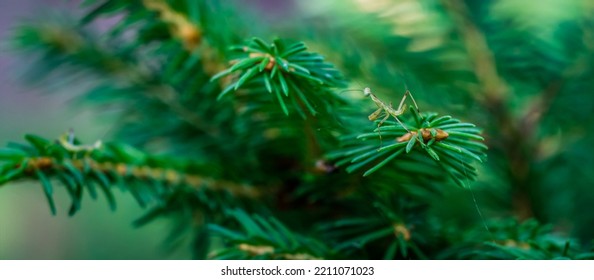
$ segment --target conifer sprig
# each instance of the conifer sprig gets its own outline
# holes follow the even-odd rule
[[[342,86],[344,81],[339,71],[331,64],[327,63],[321,55],[314,53],[306,52],[307,48],[303,42],[299,42],[288,45],[286,41],[276,39],[270,44],[258,38],[252,38],[247,44],[230,48],[240,53],[238,58],[232,61],[232,66],[212,77],[211,81],[216,80],[236,72],[240,73],[237,79],[228,85],[219,95],[219,100],[229,93],[243,87],[247,86],[250,81],[257,81],[260,86],[264,86],[267,91],[275,96],[284,113],[288,115],[287,99],[295,100],[292,105],[306,108],[296,108],[300,110],[306,109],[310,114],[315,115],[317,110],[311,100],[319,99],[324,100],[332,99],[332,95],[328,88]]]
[[[306,237],[297,233],[293,232],[280,221],[273,217],[264,217],[257,215],[250,215],[240,209],[232,209],[226,212],[228,216],[240,224],[240,229],[230,229],[213,224],[208,227],[212,232],[224,238],[228,244],[227,248],[216,251],[211,254],[211,258],[216,259],[274,259],[297,260],[312,260],[335,257],[334,252],[323,243],[310,237]]]
[[[119,186],[122,190],[129,191],[141,206],[146,206],[152,202],[159,201],[178,188],[190,188],[198,192],[223,193],[236,197],[248,197],[255,198],[260,195],[259,190],[247,184],[238,183],[200,174],[208,174],[211,170],[191,161],[149,155],[125,144],[107,143],[91,150],[75,150],[50,140],[34,135],[26,135],[27,144],[10,143],[6,148],[0,149],[0,185],[21,179],[30,179],[40,181],[52,213],[56,215],[56,208],[53,198],[54,189],[52,181],[56,179],[65,187],[73,203],[68,213],[72,215],[80,210],[83,194],[88,193],[93,200],[97,198],[97,188],[104,194],[111,209],[115,209],[116,205],[112,186]]]
[[[480,130],[473,124],[460,122],[460,120],[447,116],[438,117],[437,113],[420,113],[411,106],[409,111],[411,116],[404,122],[410,131],[408,131],[399,123],[391,121],[385,121],[381,127],[377,127],[371,132],[357,134],[344,137],[343,144],[345,148],[329,153],[327,157],[337,161],[337,166],[346,166],[347,172],[354,172],[368,166],[363,176],[368,176],[391,162],[403,157],[412,152],[423,152],[445,170],[458,185],[465,186],[467,178],[474,180],[477,175],[476,170],[470,163],[474,161],[483,162],[486,157],[485,151],[488,147],[481,143],[484,139],[480,134]]]

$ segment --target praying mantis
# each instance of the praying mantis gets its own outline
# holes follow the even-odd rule
[[[367,117],[370,121],[374,121],[380,117],[384,112],[385,116],[378,124],[378,131],[380,139],[380,143],[382,141],[381,134],[379,131],[380,127],[390,116],[394,117],[399,124],[409,133],[411,132],[397,117],[405,113],[406,109],[404,105],[405,100],[410,96],[417,111],[419,111],[418,106],[414,98],[407,88],[402,99],[397,109],[394,109],[391,102],[389,105],[385,103],[372,93],[370,88],[366,87],[363,92],[365,96],[369,96],[376,105],[379,108]]]
[[[378,133],[380,140],[380,148],[382,145],[382,141],[380,127],[390,116],[393,116],[396,120],[407,132],[407,134],[397,138],[396,141],[401,142],[407,141],[419,134],[422,139],[419,143],[423,146],[425,145],[423,141],[441,141],[447,138],[449,134],[441,129],[433,129],[423,128],[418,131],[411,132],[397,117],[405,113],[406,109],[404,103],[409,95],[418,113],[420,111],[417,104],[412,94],[407,88],[402,99],[397,109],[393,109],[392,102],[388,105],[382,101],[372,93],[370,88],[366,87],[363,92],[365,96],[369,96],[376,105],[379,108],[367,117],[370,121],[374,121],[380,117],[383,112],[385,114],[384,118],[378,123]]]

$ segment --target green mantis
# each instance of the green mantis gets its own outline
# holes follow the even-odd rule
[[[407,97],[411,96],[410,97],[417,111],[419,110],[417,104],[409,90],[407,88],[402,99],[397,109],[394,109],[391,102],[389,105],[385,103],[372,93],[370,88],[366,87],[363,92],[365,96],[369,96],[376,105],[379,108],[367,117],[370,121],[374,121],[380,117],[384,113],[385,115],[382,120],[378,124],[378,132],[380,139],[380,144],[382,140],[381,135],[379,130],[381,125],[391,116],[395,118],[398,123],[410,134],[410,130],[397,118],[401,115],[406,111],[406,106],[403,105]]]

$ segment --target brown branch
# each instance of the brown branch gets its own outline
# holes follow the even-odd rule
[[[155,180],[162,181],[170,186],[179,185],[187,186],[198,190],[206,188],[213,191],[226,192],[238,197],[255,198],[261,197],[264,193],[258,188],[248,185],[225,180],[206,177],[196,174],[187,173],[172,169],[165,169],[143,165],[134,165],[118,162],[101,162],[88,158],[69,160],[74,167],[84,173],[85,166],[89,167],[93,170],[100,172],[106,175],[115,174],[122,177],[133,178],[140,181],[145,180]],[[35,170],[42,170],[49,173],[56,172],[63,172],[68,169],[61,163],[50,157],[29,158],[24,173],[28,176],[35,176]],[[267,193],[273,193],[271,190]]]
[[[532,182],[530,179],[532,154],[534,150],[533,135],[534,130],[526,131],[519,121],[514,118],[512,112],[507,108],[508,86],[497,72],[496,62],[485,37],[473,22],[469,18],[469,13],[462,0],[443,0],[442,3],[454,21],[472,64],[481,90],[473,95],[492,117],[496,124],[500,135],[492,138],[499,140],[500,147],[509,161],[509,173],[513,192],[512,197],[514,209],[517,217],[521,219],[526,219],[533,216],[533,206],[531,195]]]
[[[159,0],[143,0],[143,5],[149,10],[158,12],[161,20],[167,23],[170,27],[170,33],[175,37],[181,40],[187,50],[191,50],[199,46],[202,41],[202,34],[203,32],[201,28],[193,24],[189,20],[186,16],[172,9],[165,1]]]
[[[238,249],[245,252],[250,255],[255,256],[264,256],[262,255],[268,256],[273,259],[296,260],[321,260],[321,259],[306,253],[297,253],[293,254],[285,253],[275,253],[275,248],[271,246],[265,246],[267,245],[262,246],[246,244],[247,243],[242,243],[238,245]]]
[[[442,3],[454,21],[462,40],[464,46],[471,60],[474,71],[482,90],[482,93],[486,95],[487,99],[492,101],[496,100],[500,102],[506,98],[508,93],[507,84],[498,76],[495,60],[484,35],[469,18],[469,13],[464,3],[459,0],[443,0]]]
[[[168,5],[167,1],[161,0],[143,0],[143,5],[149,10],[158,12],[161,20],[169,25],[172,37],[179,39],[183,44],[185,49],[190,52],[198,49],[202,62],[204,71],[210,76],[212,76],[226,68],[224,60],[216,49],[213,48],[204,37],[203,30],[201,27],[189,20],[187,16],[174,10]]]
[[[539,98],[530,105],[532,105],[520,119],[521,121],[520,123],[521,129],[530,135],[534,135],[542,118],[550,108],[553,101],[567,80],[563,79],[557,79],[549,84],[539,95],[538,93]]]

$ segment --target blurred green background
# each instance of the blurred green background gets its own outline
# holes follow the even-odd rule
[[[85,197],[85,210],[73,217],[68,217],[67,212],[68,198],[66,192],[56,191],[55,197],[59,212],[57,216],[51,215],[39,185],[33,182],[3,185],[0,189],[0,259],[185,259],[191,256],[185,245],[179,250],[170,251],[162,245],[167,232],[167,223],[156,222],[138,229],[132,226],[132,221],[140,216],[144,212],[129,195],[116,191],[118,206],[117,211],[112,212],[101,197],[97,202]],[[32,132],[51,139],[72,128],[81,139],[102,139],[109,130],[108,122],[97,112],[77,110],[68,105],[67,93],[60,95],[43,95],[45,90],[24,85],[19,79],[19,71],[23,71],[26,59],[8,51],[4,43],[14,25],[25,18],[31,17],[48,8],[68,8],[76,6],[76,2],[24,0],[0,1],[0,37],[3,44],[0,50],[0,142],[3,146],[9,141],[21,141],[20,136]]]
[[[269,26],[259,31],[257,23],[249,27],[249,35],[282,36],[307,40],[308,45],[342,67],[346,75],[356,77],[381,92],[401,88],[402,82],[394,77],[393,67],[402,67],[419,79],[409,83],[421,107],[451,114],[482,127],[490,149],[489,159],[476,185],[478,204],[487,218],[513,216],[523,219],[534,217],[545,223],[551,223],[559,233],[577,238],[584,243],[592,244],[594,214],[591,210],[594,180],[592,173],[594,138],[591,127],[594,104],[591,87],[594,46],[593,24],[587,14],[588,0],[549,0],[541,3],[508,0],[477,2],[465,1],[486,35],[485,41],[491,46],[499,75],[505,83],[497,89],[506,95],[503,103],[495,98],[485,101],[484,96],[492,88],[477,83],[475,75],[481,64],[473,69],[465,50],[464,41],[457,37],[456,24],[462,29],[469,27],[447,15],[413,1],[400,1],[399,9],[386,9],[392,2],[356,0],[350,8],[341,1],[288,1],[266,7],[268,13],[257,19],[260,24]],[[167,234],[168,223],[158,222],[136,230],[130,223],[144,212],[130,196],[116,192],[119,210],[112,213],[102,199],[95,203],[86,198],[83,211],[71,218],[66,216],[67,194],[57,190],[58,217],[51,217],[38,182],[0,187],[0,259],[139,259],[190,258],[189,245],[168,254],[161,244]],[[42,94],[53,90],[22,85],[17,81],[28,60],[3,50],[0,59],[0,142],[17,141],[28,132],[52,139],[72,127],[80,139],[90,143],[98,139],[109,140],[110,124],[114,122],[99,112],[83,111],[68,104],[76,87],[51,96]],[[432,205],[437,215],[444,220],[454,217],[463,222],[475,221],[478,213],[468,192],[454,190],[439,198],[441,204]],[[38,0],[15,1],[0,3],[0,38],[5,39],[11,27],[24,17],[31,17],[45,8]],[[43,5],[74,11],[78,1],[44,1]],[[282,2],[260,0],[247,2],[256,6]],[[534,115],[526,114],[533,108],[546,107]],[[298,9],[307,15],[300,22]],[[550,98],[539,99],[551,90]],[[517,166],[525,168],[528,172],[519,172]],[[398,101],[399,94],[389,99]],[[243,10],[240,16],[249,17]]]

